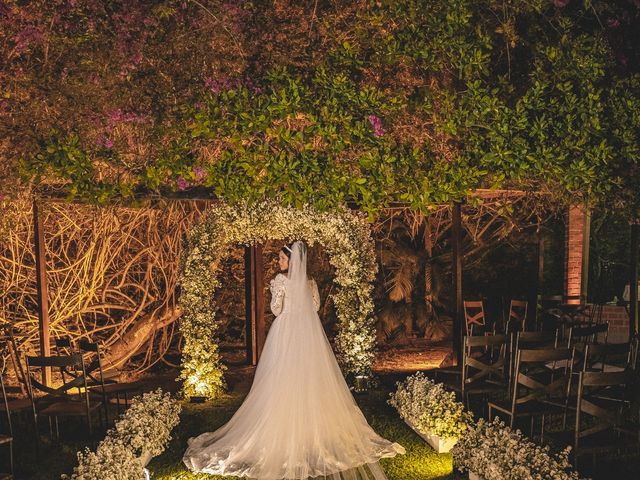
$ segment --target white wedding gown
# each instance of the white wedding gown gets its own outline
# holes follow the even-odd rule
[[[293,244],[288,277],[280,274],[272,283],[272,308],[277,311],[284,302],[282,310],[273,323],[267,336],[251,388],[243,403],[228,422],[217,430],[190,439],[183,460],[189,469],[198,472],[265,480],[323,477],[333,480],[386,480],[386,476],[378,463],[378,459],[406,453],[404,447],[381,437],[371,428],[356,403],[344,379],[316,311],[317,307],[306,277],[306,247],[301,241]]]

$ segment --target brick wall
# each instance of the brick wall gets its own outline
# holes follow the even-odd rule
[[[565,297],[575,297],[575,299],[568,299],[566,303],[580,303],[580,297],[582,293],[582,280],[583,258],[585,243],[585,232],[586,212],[581,206],[573,206],[569,208],[565,237],[565,266],[564,270],[565,282],[564,281],[565,289],[564,293]]]
[[[629,333],[629,317],[627,311],[624,306],[610,305],[604,305],[602,312],[602,322],[609,322],[609,326],[608,343],[623,343],[628,341]]]

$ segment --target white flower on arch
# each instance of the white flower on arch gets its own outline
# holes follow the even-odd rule
[[[231,245],[261,243],[269,239],[304,240],[310,245],[317,243],[323,245],[336,272],[335,282],[340,288],[332,295],[339,321],[339,330],[336,339],[338,361],[346,374],[359,375],[369,374],[374,357],[375,339],[375,321],[373,317],[372,285],[377,269],[374,244],[366,216],[359,212],[353,212],[344,207],[332,212],[321,212],[307,205],[300,208],[282,206],[274,201],[233,206],[223,203],[207,211],[202,220],[193,228],[185,254],[182,271],[180,302],[183,312],[181,327],[184,338],[181,378],[185,397],[202,396],[214,398],[223,393],[226,387],[223,376],[225,367],[220,361],[216,335],[219,326],[215,319],[216,303],[209,300],[210,294],[221,286],[218,277],[220,260]]]

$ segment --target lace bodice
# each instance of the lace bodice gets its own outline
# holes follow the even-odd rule
[[[283,311],[286,289],[287,275],[280,273],[270,282],[271,298],[270,308],[274,315],[278,316]],[[320,298],[317,285],[314,279],[309,279],[308,283],[312,293],[315,310],[318,311],[320,304]]]

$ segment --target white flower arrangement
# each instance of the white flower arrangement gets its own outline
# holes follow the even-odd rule
[[[464,410],[464,405],[456,400],[455,393],[446,391],[442,384],[437,384],[423,375],[422,371],[408,377],[402,382],[397,382],[397,391],[391,394],[388,403],[396,408],[402,418],[420,433],[427,435],[433,435],[446,439],[457,439],[463,436],[473,422],[472,414]]]
[[[335,283],[340,287],[333,297],[339,321],[339,331],[336,337],[337,357],[344,371],[356,375],[369,375],[374,358],[375,340],[375,321],[373,317],[372,283],[377,272],[374,244],[366,217],[363,213],[350,211],[345,207],[333,212],[320,212],[306,205],[301,208],[283,206],[273,200],[234,206],[222,203],[206,212],[202,221],[192,230],[182,268],[180,303],[183,310],[181,325],[184,341],[182,352],[182,371],[179,379],[183,381],[183,392],[186,397],[201,396],[215,398],[223,394],[226,387],[223,375],[226,368],[220,361],[216,333],[219,325],[215,320],[216,306],[210,294],[221,286],[218,277],[220,260],[231,245],[261,243],[269,239],[304,240],[310,245],[320,243],[325,248],[336,271]]]
[[[62,475],[62,480],[145,480],[144,464],[152,457],[162,453],[171,438],[170,433],[178,423],[181,405],[169,395],[164,393],[159,389],[134,398],[130,407],[116,423],[114,428],[108,431],[104,440],[98,446],[95,453],[87,449],[77,454],[78,464],[71,476]]]
[[[558,454],[550,454],[548,446],[543,447],[536,444],[526,437],[518,430],[513,430],[505,425],[500,419],[495,418],[493,422],[488,422],[482,419],[474,427],[469,429],[453,449],[453,456],[454,464],[458,470],[471,472],[486,480],[526,480],[543,479],[566,480],[578,480],[579,476],[577,472],[570,470],[571,466],[568,460],[570,447]]]

